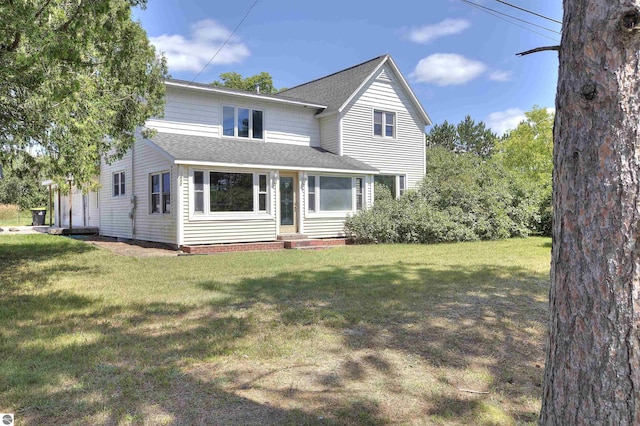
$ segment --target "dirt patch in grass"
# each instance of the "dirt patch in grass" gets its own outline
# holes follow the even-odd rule
[[[393,424],[490,425],[535,424],[540,403],[544,339],[546,329],[549,250],[544,239],[433,246],[374,246],[341,248],[323,251],[231,254],[211,257],[127,258],[64,238],[35,235],[0,240],[0,353],[0,412],[14,412],[20,424],[241,424],[378,425]]]

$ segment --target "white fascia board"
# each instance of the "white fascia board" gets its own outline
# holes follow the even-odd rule
[[[357,93],[359,93],[362,88],[377,74],[382,66],[386,63],[389,58],[389,55],[386,55],[385,59],[378,64],[378,65],[370,75],[365,78],[358,87],[349,97],[338,109],[341,114],[345,107],[353,100]]]
[[[406,93],[408,93],[411,99],[426,125],[431,125],[432,121],[418,100],[414,93],[393,61],[389,54],[386,57],[360,85],[337,111],[342,112],[346,107],[360,91],[379,71],[385,63],[389,63],[394,72],[399,78],[400,83]]]
[[[402,74],[399,69],[390,56],[388,56],[387,59],[393,70],[398,77],[400,82],[404,89],[406,93],[408,93],[415,106],[425,122],[426,125],[431,125],[432,121],[427,113],[415,95],[415,94]]]
[[[249,93],[241,93],[227,90],[214,86],[210,87],[194,86],[183,83],[179,83],[174,81],[165,81],[165,85],[191,90],[215,93],[226,95],[259,100],[271,102],[315,108],[320,109],[326,109],[328,106],[303,101],[299,101],[262,95]]]
[[[305,171],[327,173],[341,173],[365,175],[375,175],[379,174],[379,171],[356,170],[348,169],[334,169],[313,167],[295,166],[279,166],[275,165],[253,164],[230,163],[212,162],[188,160],[175,160],[174,163],[179,164],[195,166],[220,167],[234,168],[251,169],[279,170],[298,171]]]

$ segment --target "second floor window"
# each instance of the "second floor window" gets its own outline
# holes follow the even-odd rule
[[[125,195],[125,171],[120,171],[122,172],[117,172],[112,175],[113,196],[121,196]]]
[[[395,113],[376,110],[374,110],[374,123],[373,130],[374,136],[389,138],[395,138]]]
[[[223,136],[254,139],[264,139],[263,118],[263,111],[246,108],[227,106],[223,106]]]

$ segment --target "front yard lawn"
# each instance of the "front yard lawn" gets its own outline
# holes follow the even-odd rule
[[[546,329],[550,240],[541,238],[427,246],[405,245],[351,246],[320,251],[286,251],[165,258],[126,258],[65,237],[28,235],[0,236],[0,412],[16,413],[16,424],[234,424],[382,425],[387,424],[497,425],[535,424],[539,410]]]

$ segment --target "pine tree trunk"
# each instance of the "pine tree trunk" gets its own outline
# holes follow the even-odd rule
[[[564,15],[554,133],[554,215],[550,302],[550,337],[545,374],[540,425],[640,425],[640,250],[639,231],[640,209],[640,22],[639,0],[564,0]]]

